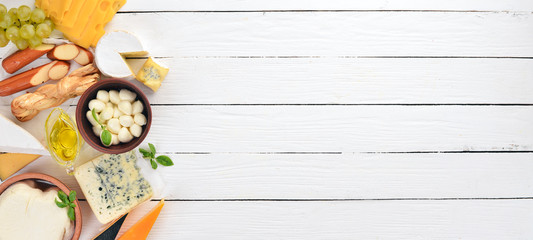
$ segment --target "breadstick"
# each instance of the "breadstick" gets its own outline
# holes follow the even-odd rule
[[[66,77],[62,79],[56,84],[49,84],[38,88],[35,92],[22,95],[14,99],[11,104],[11,110],[13,115],[20,121],[26,121],[30,120],[38,114],[42,110],[60,105],[68,99],[81,95],[83,92],[97,81],[99,77],[98,70],[91,64],[89,64],[76,70]]]

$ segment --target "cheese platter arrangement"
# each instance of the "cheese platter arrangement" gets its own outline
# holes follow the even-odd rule
[[[150,131],[152,113],[146,90],[154,94],[160,88],[169,69],[152,57],[136,35],[125,29],[106,29],[106,25],[127,0],[37,0],[31,4],[8,8],[0,3],[0,47],[7,49],[2,59],[2,77],[0,84],[0,98],[10,99],[10,114],[0,114],[0,215],[9,217],[9,221],[0,217],[0,239],[79,239],[82,231],[83,218],[78,200],[87,201],[90,212],[103,226],[100,234],[94,235],[93,239],[115,239],[122,224],[130,212],[143,203],[153,198],[161,199],[159,204],[123,234],[119,239],[146,239],[164,204],[165,183],[157,171],[158,166],[170,167],[174,164],[168,156],[156,154],[155,145],[143,142]],[[34,161],[54,161],[66,169],[67,174],[74,177],[75,183],[68,186],[52,176],[38,172],[16,173]],[[138,70],[132,68],[126,59],[131,57],[146,59],[142,67]],[[37,226],[30,231],[25,230],[19,223],[31,223]],[[27,205],[31,214],[20,214]],[[92,158],[84,155],[86,151],[94,151]],[[68,109],[76,101],[74,114]],[[138,148],[141,144],[148,145],[148,149]],[[77,196],[73,188],[82,190]],[[135,80],[144,88],[136,87]]]

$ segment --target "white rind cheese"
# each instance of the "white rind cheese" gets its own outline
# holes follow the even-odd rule
[[[138,38],[133,34],[123,31],[114,31],[105,34],[99,41],[95,50],[95,62],[99,70],[104,74],[111,77],[133,79],[135,75],[125,60],[125,57],[142,56],[147,54]]]
[[[139,204],[147,200],[152,196],[153,192],[152,188],[148,182],[140,173],[136,164],[137,158],[134,152],[131,151],[126,153],[115,155],[106,154],[82,165],[75,170],[75,176],[91,208],[99,221],[104,224],[113,220],[130,211]]]
[[[67,215],[67,208],[61,208],[57,207],[54,201],[57,195],[57,188],[50,189],[44,192],[31,186],[26,181],[14,184],[4,191],[0,198],[0,239],[5,240],[36,239],[49,240],[59,240],[71,237],[73,232],[73,225]]]
[[[21,153],[34,154],[45,155],[49,155],[49,153],[39,140],[36,139],[33,135],[2,115],[0,113],[0,152]]]

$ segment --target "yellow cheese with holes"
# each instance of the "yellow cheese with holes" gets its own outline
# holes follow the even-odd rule
[[[116,13],[126,2],[126,0],[41,0],[36,2],[36,6],[44,10],[46,15],[50,17],[56,25],[56,29],[62,32],[67,39],[83,47],[96,46],[99,39],[105,34],[104,27],[110,21]]]
[[[31,154],[11,153],[4,153],[0,155],[0,180],[3,181],[30,163],[37,159],[40,155]]]
[[[138,73],[136,77],[137,79],[150,88],[155,92],[160,87],[162,82],[168,73],[169,69],[161,65],[156,62],[150,57],[145,63]]]

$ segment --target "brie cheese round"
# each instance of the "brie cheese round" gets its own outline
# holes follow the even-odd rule
[[[137,37],[129,32],[121,31],[114,31],[105,34],[99,41],[96,47],[95,54],[95,62],[100,71],[107,76],[118,78],[126,78],[131,79],[135,78],[135,74],[125,60],[126,57],[143,56],[148,54],[144,49],[141,43]]]

